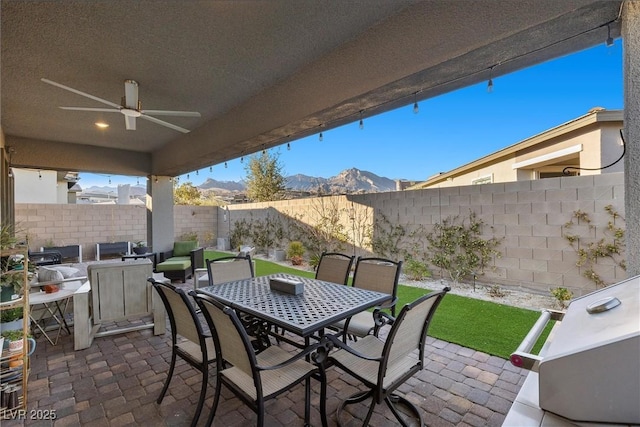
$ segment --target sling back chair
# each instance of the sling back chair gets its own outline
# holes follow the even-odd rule
[[[270,346],[258,354],[254,351],[246,331],[235,310],[206,294],[201,291],[191,291],[190,293],[202,311],[212,333],[215,343],[217,366],[215,396],[207,425],[212,424],[220,397],[222,385],[227,387],[257,414],[257,425],[261,427],[265,422],[265,402],[287,391],[300,382],[305,381],[305,425],[309,425],[310,411],[310,378],[317,373],[323,383],[325,379],[318,367],[306,361],[305,357],[315,351],[317,344],[293,356],[278,346]],[[326,427],[326,413],[325,402],[321,401],[322,424]]]
[[[361,402],[372,397],[371,404],[362,425],[367,426],[376,405],[384,401],[403,426],[408,425],[395,405],[403,404],[420,420],[419,426],[424,425],[420,411],[405,398],[397,395],[393,392],[424,367],[425,348],[427,333],[433,316],[443,297],[451,289],[447,287],[440,291],[430,293],[404,306],[396,319],[377,308],[374,312],[377,322],[382,323],[382,318],[392,325],[385,341],[374,335],[369,335],[357,341],[346,344],[336,335],[325,335],[320,342],[325,348],[337,350],[328,353],[328,358],[323,362],[331,362],[361,382],[368,390],[354,394],[342,403],[337,410],[337,423],[341,425],[340,415],[346,405]]]
[[[203,407],[208,384],[209,365],[215,361],[216,352],[211,334],[204,332],[202,325],[193,305],[183,289],[150,278],[148,279],[161,297],[170,321],[172,341],[172,352],[169,370],[165,383],[156,402],[161,403],[167,391],[174,372],[177,355],[202,373],[201,391],[191,425],[196,425]]]
[[[355,257],[335,252],[322,252],[316,271],[315,279],[330,282],[347,285],[350,271]]]
[[[352,283],[354,287],[390,294],[391,298],[383,303],[377,308],[386,309],[395,317],[395,307],[397,300],[397,290],[402,261],[393,261],[388,259],[371,257],[367,258],[360,257],[357,261]],[[376,333],[380,325],[375,324],[372,312],[365,310],[345,320],[332,325],[335,328],[341,329],[345,343],[348,337],[352,337],[355,341],[358,337],[363,337],[371,333]]]

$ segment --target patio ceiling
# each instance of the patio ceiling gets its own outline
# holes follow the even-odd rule
[[[179,175],[277,145],[366,117],[440,94],[604,42],[608,34],[618,37],[620,1],[569,0],[421,1],[406,0],[213,2],[209,1],[23,1],[1,0],[1,126],[15,166],[60,170],[74,170],[131,175]],[[137,131],[127,131],[121,114],[62,110],[58,106],[107,107],[100,103],[42,82],[42,77],[119,104],[126,78],[137,80],[143,109],[199,111],[201,118],[157,117],[192,131],[186,134],[137,118]],[[111,127],[100,131],[93,123],[106,120]]]

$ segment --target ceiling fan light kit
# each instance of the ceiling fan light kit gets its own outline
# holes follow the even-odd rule
[[[142,105],[138,95],[139,84],[134,80],[128,79],[124,81],[125,89],[120,105],[112,102],[44,78],[41,78],[43,82],[60,88],[96,101],[109,106],[113,108],[66,107],[59,107],[65,110],[87,111],[100,112],[117,112],[122,113],[125,117],[125,128],[128,130],[136,130],[136,118],[141,118],[183,133],[189,133],[189,130],[151,116],[156,115],[161,115],[181,117],[201,117],[200,112],[184,111],[158,110],[142,110]]]

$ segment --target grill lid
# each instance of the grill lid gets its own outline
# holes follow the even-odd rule
[[[640,424],[640,335],[640,275],[571,301],[561,323],[555,330],[555,335],[539,365],[539,402],[541,408],[575,421]]]

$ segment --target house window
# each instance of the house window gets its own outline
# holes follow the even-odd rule
[[[484,176],[472,180],[472,185],[489,184],[493,182],[493,178],[492,174]]]

